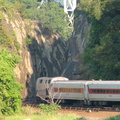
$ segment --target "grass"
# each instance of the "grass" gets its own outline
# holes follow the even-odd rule
[[[33,110],[33,108],[29,106],[25,106],[27,107],[22,107],[21,113],[18,114],[13,116],[3,116],[1,117],[5,120],[28,120],[26,119],[35,120],[82,120],[86,119],[82,117],[81,118],[75,114],[62,114],[57,112],[53,113],[47,113],[46,115],[46,113],[39,110],[40,109],[36,110]],[[102,119],[105,120],[120,120],[120,115],[116,115],[118,116],[108,118],[106,119]],[[95,119],[90,119],[93,120]]]
[[[5,116],[1,117],[5,119],[3,120],[23,120],[27,119],[34,120],[79,120],[76,118],[80,118],[75,114],[64,114],[64,115],[60,113],[56,112],[55,113],[51,113],[47,114],[43,112],[38,109],[37,111],[33,110],[33,107],[27,106],[21,108],[21,113],[18,114],[13,116]]]
[[[49,114],[46,114],[38,112],[35,113],[37,114],[25,115],[20,114],[18,115],[5,117],[4,120],[24,120],[28,119],[33,120],[83,120],[85,119],[81,117],[81,118],[74,114],[67,114],[65,115],[57,113],[58,114],[51,114],[53,115]],[[120,120],[120,115],[116,115],[118,116],[112,117],[111,117],[103,120]]]
[[[108,118],[104,120],[120,120],[120,115],[116,115],[118,116]]]
[[[5,120],[23,120],[27,119],[34,120],[76,120],[78,117],[74,114],[66,114],[68,115],[56,114],[52,115],[48,114],[49,115],[45,114],[40,114],[42,115],[32,115],[28,116],[24,115],[18,115],[6,117]]]

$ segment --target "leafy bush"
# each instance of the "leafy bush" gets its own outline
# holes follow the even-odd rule
[[[10,52],[10,51],[3,49],[1,49],[0,52],[0,64],[1,62],[0,69],[0,111],[2,114],[6,114],[7,115],[16,113],[20,111],[21,101],[21,97],[20,92],[22,88],[22,87],[16,80],[14,73],[14,69],[17,63],[19,63],[20,59],[18,56],[13,53]]]
[[[41,111],[42,111],[48,114],[51,113],[55,113],[57,111],[55,110],[60,110],[61,108],[62,107],[56,104],[48,104],[50,105],[46,104],[40,104],[39,106]]]
[[[120,120],[120,115],[116,115],[118,116],[112,117],[105,119],[103,120]]]

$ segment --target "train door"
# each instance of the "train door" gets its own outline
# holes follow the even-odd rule
[[[89,105],[90,104],[89,97],[89,88],[88,83],[90,82],[86,82],[84,86],[84,104]]]

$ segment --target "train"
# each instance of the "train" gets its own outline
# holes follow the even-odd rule
[[[41,98],[46,99],[50,98],[50,96],[54,96],[54,100],[61,99],[62,102],[64,103],[68,103],[79,104],[80,106],[87,105],[99,105],[103,106],[111,104],[118,104],[120,100],[120,81],[114,81],[92,80],[69,80],[68,78],[64,77],[42,77],[37,79],[36,88],[36,96]]]

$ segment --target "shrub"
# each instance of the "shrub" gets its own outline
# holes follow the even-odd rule
[[[10,51],[3,49],[1,50],[0,51],[0,64],[1,62],[0,69],[0,113],[8,115],[16,113],[20,111],[20,107],[22,103],[21,101],[21,97],[20,92],[22,88],[22,87],[16,80],[14,73],[14,69],[16,65],[20,60],[20,58],[16,55],[15,54],[10,52]]]
[[[48,114],[51,113],[55,113],[57,111],[55,110],[60,110],[61,108],[62,107],[56,104],[48,104],[50,105],[46,104],[40,104],[39,106],[41,111],[42,111]]]

